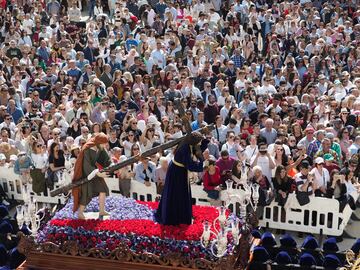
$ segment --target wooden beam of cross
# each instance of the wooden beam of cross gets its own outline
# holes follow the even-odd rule
[[[157,153],[173,147],[183,142],[186,137],[190,136],[192,132],[190,131],[189,133],[181,137],[152,148],[144,152],[140,155],[132,157],[122,162],[112,165],[99,171],[104,172],[112,173],[120,169],[139,161],[140,159],[150,157]],[[81,185],[91,181],[97,178],[89,179],[85,177],[77,181],[56,189],[50,192],[50,195],[53,197],[60,194],[65,193],[74,188]],[[205,134],[214,129],[214,125],[209,125],[195,131],[193,132],[199,132]],[[190,128],[191,128],[189,122],[187,121]]]

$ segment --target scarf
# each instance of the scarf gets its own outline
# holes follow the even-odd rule
[[[105,133],[100,133],[93,137],[85,144],[83,146],[75,163],[74,169],[74,173],[73,177],[72,182],[75,182],[79,180],[83,177],[83,164],[84,154],[85,150],[93,147],[97,145],[103,144],[108,142],[108,137]],[[81,186],[77,186],[72,189],[72,193],[74,201],[73,209],[74,213],[77,210],[79,206]]]

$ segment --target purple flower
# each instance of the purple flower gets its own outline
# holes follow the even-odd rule
[[[143,219],[153,220],[153,210],[149,208],[145,205],[139,204],[133,199],[127,198],[120,196],[111,196],[106,198],[105,207],[106,211],[110,212],[110,219],[115,220]],[[77,213],[73,213],[73,199],[71,198],[65,206],[54,215],[54,219],[77,219]],[[86,207],[85,212],[99,212],[98,197],[94,197]]]

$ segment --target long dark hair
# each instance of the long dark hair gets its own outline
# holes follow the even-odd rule
[[[240,162],[241,164],[241,161],[237,160],[233,163],[232,170],[232,175],[233,175],[238,178],[242,177],[241,176],[241,170],[239,171],[237,171],[237,166]]]
[[[53,142],[50,147],[49,155],[52,156],[54,156],[55,153],[54,150],[56,146],[60,146],[59,145],[57,142]],[[59,149],[59,153],[60,155],[60,151]]]
[[[275,173],[275,177],[274,175],[275,182],[276,180],[278,184],[281,184],[283,182],[287,182],[288,180],[288,178],[287,173],[283,179],[281,177],[281,171],[283,170],[287,171],[286,170],[285,166],[281,165],[278,165],[276,168]]]

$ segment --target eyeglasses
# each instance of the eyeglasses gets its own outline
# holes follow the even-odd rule
[[[37,94],[33,94],[34,97],[40,96]]]
[[[61,134],[59,133],[53,133],[54,136],[59,136]]]
[[[243,122],[252,122],[250,120],[246,120]]]
[[[5,120],[11,120],[11,118],[5,118]]]
[[[40,144],[35,146],[38,148],[41,148],[43,146]]]
[[[136,126],[137,122],[133,122],[130,124],[135,124]]]
[[[130,134],[127,136],[132,137],[134,136],[134,134]]]

